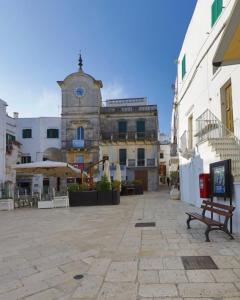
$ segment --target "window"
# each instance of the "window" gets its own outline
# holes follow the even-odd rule
[[[125,149],[119,149],[119,163],[120,165],[124,165],[124,166],[126,165],[127,155],[127,150]]]
[[[160,155],[160,159],[163,159],[164,157],[164,153],[161,152]]]
[[[23,139],[28,138],[32,138],[32,129],[23,129],[22,132],[22,138],[25,138]]]
[[[212,15],[211,21],[211,25],[213,26],[221,14],[222,12],[223,4],[223,0],[214,0],[212,6],[212,12],[211,17]]]
[[[16,140],[15,136],[12,135],[7,133],[6,136],[6,142],[7,144],[11,142]]]
[[[185,54],[182,60],[182,79],[184,79],[186,72],[186,56]]]
[[[24,163],[22,164],[27,163],[31,163],[31,156],[22,156],[21,159],[21,163]]]
[[[76,130],[76,139],[79,140],[84,140],[84,128],[82,127],[78,127]]]
[[[75,158],[76,162],[77,163],[84,163],[84,156],[82,155],[76,155],[76,160]]]
[[[145,149],[143,148],[138,148],[137,150],[138,166],[145,166]]]
[[[59,138],[59,130],[57,129],[47,129],[47,138]]]
[[[137,135],[138,139],[144,138],[145,136],[145,120],[138,120],[136,126],[137,124],[136,128],[137,126]]]

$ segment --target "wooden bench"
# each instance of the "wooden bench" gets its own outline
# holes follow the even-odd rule
[[[190,228],[190,222],[193,220],[197,220],[202,222],[206,224],[207,228],[205,232],[206,240],[206,242],[210,242],[209,237],[209,232],[215,230],[221,230],[228,234],[232,240],[234,238],[228,229],[228,222],[231,217],[232,217],[235,207],[218,203],[217,203],[210,201],[204,200],[201,206],[202,210],[203,208],[202,214],[200,214],[193,212],[187,212],[185,213],[189,216],[187,220],[187,226],[189,230]],[[205,216],[206,211],[210,211],[212,215],[214,213],[220,216],[224,216],[225,217],[224,222],[217,221],[212,219]]]

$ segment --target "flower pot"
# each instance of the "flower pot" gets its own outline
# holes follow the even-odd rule
[[[115,205],[119,205],[120,203],[120,191],[116,190],[113,190],[112,193],[112,204]]]
[[[180,200],[180,192],[177,188],[173,187],[170,192],[170,199],[175,200]]]
[[[69,192],[69,206],[90,206],[97,205],[97,191],[79,191],[75,192]]]
[[[97,204],[100,205],[110,205],[114,204],[112,202],[112,190],[108,191],[98,191],[97,194]]]

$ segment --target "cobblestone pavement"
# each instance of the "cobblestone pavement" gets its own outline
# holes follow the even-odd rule
[[[126,300],[144,299],[193,300],[203,299],[226,300],[240,299],[240,237],[236,236],[234,241],[229,240],[223,233],[214,232],[210,233],[211,243],[205,243],[204,230],[204,225],[198,222],[192,222],[192,230],[186,230],[186,218],[185,211],[192,211],[197,209],[179,201],[170,200],[167,191],[148,193],[142,196],[121,197],[121,205],[115,206],[81,207],[43,210],[37,209],[19,209],[12,212],[0,212],[0,300],[24,299],[31,300],[50,300],[54,299],[65,300],[71,299]],[[202,256],[210,255],[219,268],[218,270],[184,270],[180,256]],[[134,228],[135,222],[156,222],[156,228]],[[74,276],[81,274],[85,276],[77,281]]]

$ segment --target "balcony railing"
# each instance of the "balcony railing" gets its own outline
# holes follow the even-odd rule
[[[157,131],[153,130],[149,131],[143,132],[131,132],[131,131],[124,133],[126,132],[101,132],[101,137],[102,141],[110,141],[114,142],[121,141],[144,141],[157,141]]]
[[[102,107],[100,108],[100,112],[104,114],[111,113],[126,113],[133,112],[131,113],[144,112],[156,112],[157,114],[157,105],[143,105],[141,106],[128,106],[110,107]]]
[[[66,150],[67,149],[87,149],[93,147],[95,145],[93,140],[69,140],[64,142]]]
[[[154,158],[150,159],[128,159],[127,162],[127,167],[155,167],[157,166],[156,159]]]

